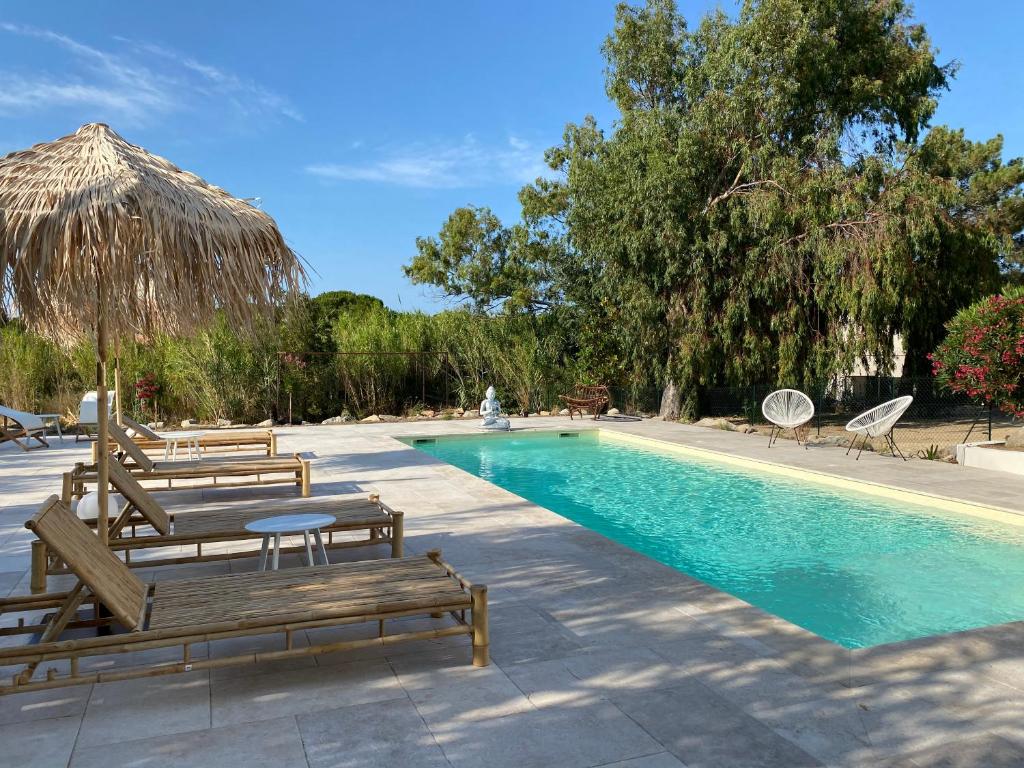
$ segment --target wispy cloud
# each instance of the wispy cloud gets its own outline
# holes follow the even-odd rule
[[[470,134],[455,142],[419,144],[397,148],[387,148],[366,152],[370,157],[357,162],[320,163],[307,165],[306,172],[328,180],[372,182],[419,188],[462,188],[504,183],[513,184],[527,183],[549,172],[543,162],[543,149],[515,136],[500,144],[488,145],[481,143]],[[361,148],[353,144],[352,149]]]
[[[91,107],[126,121],[141,123],[162,115],[224,105],[243,115],[279,116],[299,121],[303,117],[288,99],[238,75],[199,61],[189,56],[165,47],[114,37],[115,48],[99,49],[55,31],[0,21],[0,33],[35,41],[51,49],[62,51],[64,56],[54,55],[47,71],[20,71],[10,68],[0,69],[0,114],[21,114],[56,107]]]

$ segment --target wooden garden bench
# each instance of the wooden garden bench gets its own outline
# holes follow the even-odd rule
[[[52,496],[26,525],[66,562],[79,581],[67,592],[0,599],[1,615],[26,614],[14,625],[0,628],[2,635],[35,635],[31,644],[0,646],[0,667],[15,668],[0,681],[0,694],[154,676],[362,648],[374,645],[471,634],[474,665],[489,664],[486,586],[469,584],[434,550],[423,556],[319,566],[144,583],[56,496]],[[281,637],[281,649],[211,658],[193,658],[193,645],[229,638],[260,635]],[[378,637],[296,645],[293,636],[307,629],[332,627],[366,622],[378,624]],[[453,625],[422,630],[386,633],[388,619],[450,615]],[[139,652],[159,648],[180,648],[178,661],[154,661]],[[127,630],[87,637],[79,630],[102,626]],[[110,663],[113,654],[130,656],[123,667]],[[38,611],[54,610],[45,622],[38,620]],[[79,612],[91,603],[95,610]]]
[[[582,418],[585,411],[593,414],[595,421],[610,404],[610,394],[607,386],[600,385],[596,386],[580,386],[570,395],[561,395],[560,399],[564,402],[569,412],[570,420],[574,412],[578,412]]]
[[[403,557],[404,514],[382,503],[376,494],[363,498],[327,496],[300,498],[260,499],[258,503],[200,504],[168,511],[119,463],[110,464],[110,483],[126,501],[119,515],[109,523],[109,549],[120,554],[129,567],[153,567],[249,557],[254,552],[247,550],[229,552],[204,550],[203,546],[220,542],[260,539],[261,535],[244,529],[247,523],[266,517],[289,514],[327,514],[336,518],[334,523],[322,529],[327,538],[324,545],[327,550],[389,544],[392,558]],[[67,573],[67,565],[39,539],[31,544],[31,591],[37,593],[46,590],[46,576]],[[72,499],[73,473],[66,473],[61,499],[70,506]],[[302,546],[281,547],[282,554],[304,552]],[[176,549],[165,556],[154,555],[153,550]],[[354,539],[347,534],[367,530],[366,536]],[[145,560],[133,559],[133,554],[145,550]],[[97,524],[94,518],[85,522],[93,528]]]

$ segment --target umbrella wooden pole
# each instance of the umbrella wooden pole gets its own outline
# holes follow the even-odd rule
[[[114,365],[114,403],[115,407],[116,421],[119,426],[123,426],[122,415],[121,393],[120,374],[120,363],[119,354],[115,354]]]
[[[98,281],[97,289],[98,305],[97,334],[97,439],[98,443],[97,462],[98,509],[97,516],[97,533],[101,542],[106,546],[108,539],[108,501],[109,479],[108,463],[109,459],[108,418],[106,376],[107,341],[107,329],[105,295],[101,281]]]

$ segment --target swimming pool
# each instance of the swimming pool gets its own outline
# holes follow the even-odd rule
[[[847,648],[857,648],[1024,619],[1024,527],[836,489],[812,483],[680,456],[657,449],[629,444],[593,431],[562,438],[558,433],[440,438],[431,443],[406,439],[406,443]]]

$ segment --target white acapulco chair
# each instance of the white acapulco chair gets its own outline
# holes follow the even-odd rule
[[[896,424],[913,402],[913,396],[906,395],[883,403],[861,414],[849,422],[844,429],[855,434],[847,451],[847,456],[855,444],[858,435],[863,436],[861,447],[857,455],[858,460],[869,438],[878,437],[883,437],[893,456],[899,455],[905,462],[907,459],[898,448],[893,437],[893,431]]]
[[[813,403],[807,395],[797,390],[789,389],[780,389],[769,394],[764,400],[761,407],[763,415],[773,425],[769,439],[769,448],[784,431],[790,428],[793,432],[798,444],[801,444],[798,429],[813,418],[815,411]],[[804,448],[808,447],[804,441]]]

